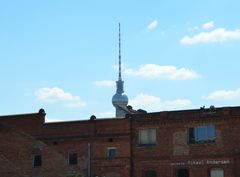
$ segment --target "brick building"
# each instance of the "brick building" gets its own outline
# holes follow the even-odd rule
[[[68,165],[64,157],[60,153],[36,138],[36,133],[40,129],[34,129],[41,124],[39,120],[41,119],[38,114],[32,114],[30,115],[6,116],[0,118],[1,122],[0,127],[0,177],[19,177],[38,176],[42,176],[43,173],[44,176],[53,177],[59,176],[60,177],[65,177],[66,175]],[[25,121],[29,121],[29,123],[25,122],[25,125],[21,123]],[[62,163],[55,163],[60,161]]]
[[[129,119],[125,118],[103,119],[97,120],[93,115],[90,120],[66,122],[45,123],[45,112],[41,109],[39,113],[16,115],[0,116],[0,166],[5,168],[0,168],[0,177],[9,177],[16,173],[17,177],[41,177],[72,176],[80,170],[86,176],[130,176],[130,128]]]
[[[240,177],[239,169],[240,135],[240,107],[218,108],[211,107],[210,109],[206,109],[174,111],[155,113],[151,113],[143,115],[136,115],[132,117],[132,153],[133,165],[132,167],[134,171],[133,176],[140,177],[148,177],[152,176],[159,177],[163,176],[168,177]]]
[[[151,113],[146,113],[142,111],[131,114],[127,114],[124,118],[118,118],[100,119],[93,116],[89,120],[67,122],[45,123],[45,112],[41,109],[38,113],[17,115],[0,116],[0,171],[1,177],[19,176],[20,177],[39,177],[72,176],[80,170],[85,176],[112,177],[239,177],[240,159],[240,107],[232,107],[216,108],[212,107],[208,109],[203,108],[192,110],[170,111]]]

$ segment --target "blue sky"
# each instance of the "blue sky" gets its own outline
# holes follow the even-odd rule
[[[130,105],[135,109],[144,109],[150,112],[167,110],[190,109],[213,105],[218,107],[239,105],[240,99],[239,69],[240,63],[240,16],[239,12],[240,2],[236,0],[205,0],[194,2],[189,0],[145,1],[128,1],[124,0],[118,1],[104,1],[54,0],[50,1],[44,0],[29,1],[25,0],[13,0],[11,1],[0,1],[0,96],[1,100],[0,109],[0,115],[16,114],[36,112],[41,108],[45,109],[48,121],[87,119],[93,114],[99,117],[113,117],[115,110],[111,103],[111,99],[115,92],[115,83],[117,79],[118,49],[118,23],[121,23],[123,75],[125,83],[125,92],[128,96]]]

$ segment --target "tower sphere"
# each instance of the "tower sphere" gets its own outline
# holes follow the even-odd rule
[[[112,98],[112,103],[114,107],[123,106],[127,106],[128,102],[128,98],[126,94],[122,93],[116,93]]]

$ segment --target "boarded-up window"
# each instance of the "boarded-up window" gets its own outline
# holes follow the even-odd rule
[[[224,177],[224,170],[220,168],[212,168],[210,173],[211,175],[211,177]]]
[[[156,144],[156,129],[150,128],[152,129],[143,129],[139,130],[139,144],[142,145],[152,145]]]

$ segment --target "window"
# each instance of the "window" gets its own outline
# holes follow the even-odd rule
[[[78,163],[77,154],[78,153],[69,153],[68,159],[69,161],[69,165],[76,165]]]
[[[112,148],[108,148],[107,155],[107,156],[112,158],[116,156],[116,148],[114,147],[110,147]]]
[[[157,177],[157,175],[156,171],[152,170],[149,170],[144,172],[144,177]]]
[[[188,134],[189,136],[189,143],[193,143],[191,144],[198,143],[206,143],[215,142],[215,137],[216,139],[215,132],[215,126],[213,125],[208,125],[204,126],[197,126],[189,128]]]
[[[33,167],[40,167],[42,164],[42,156],[40,155],[34,155],[33,162]]]
[[[177,177],[189,177],[189,170],[187,169],[179,169],[177,172]]]
[[[143,129],[139,130],[139,144],[142,145],[155,145],[156,143],[156,129],[152,129],[154,128],[150,129]]]
[[[210,172],[210,177],[224,177],[224,170],[220,168],[212,168]]]

